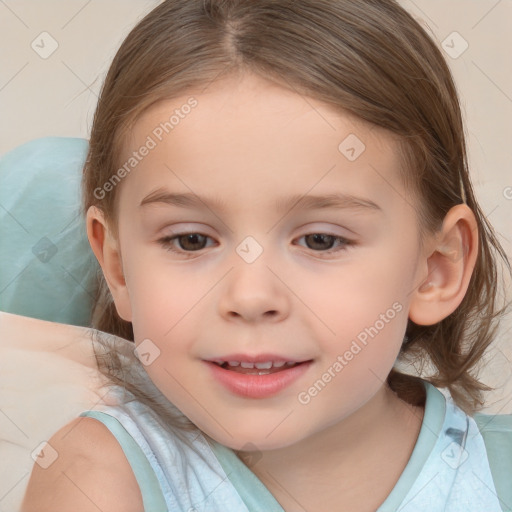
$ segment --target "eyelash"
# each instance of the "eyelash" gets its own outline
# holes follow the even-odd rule
[[[209,236],[198,232],[184,232],[182,233],[178,233],[174,235],[164,237],[158,240],[158,243],[162,245],[164,249],[170,252],[182,255],[186,258],[194,257],[194,253],[200,253],[203,249],[192,251],[180,250],[176,249],[172,242],[175,240],[187,235],[198,235],[212,239]],[[334,241],[340,241],[342,245],[340,249],[331,249],[324,251],[317,251],[310,249],[314,252],[330,255],[341,251],[345,251],[349,247],[356,245],[355,242],[339,236],[321,232],[312,232],[298,238],[300,239],[310,235],[319,235],[317,234],[328,236],[334,238]]]

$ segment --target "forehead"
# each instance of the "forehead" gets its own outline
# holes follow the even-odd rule
[[[266,196],[274,204],[283,191],[287,196],[334,191],[377,196],[389,201],[406,192],[400,190],[398,141],[390,133],[326,104],[252,75],[246,75],[212,84],[203,91],[196,89],[174,98],[160,101],[147,110],[135,124],[123,147],[122,162],[126,162],[136,154],[137,163],[123,185],[131,202],[139,201],[156,187],[165,185],[177,192],[199,193],[214,190],[219,197],[242,205],[248,201],[261,200]]]

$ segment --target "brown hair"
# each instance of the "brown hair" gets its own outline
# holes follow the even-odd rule
[[[510,264],[492,228],[476,201],[468,172],[463,122],[457,92],[449,69],[439,49],[413,17],[392,0],[166,0],[141,20],[122,43],[107,74],[95,113],[83,178],[83,211],[94,205],[102,210],[113,232],[117,237],[116,188],[99,200],[95,192],[114,175],[120,164],[120,153],[130,129],[143,112],[159,100],[172,98],[231,74],[249,72],[258,74],[298,93],[310,96],[395,134],[400,142],[403,159],[403,181],[418,195],[418,221],[421,234],[437,231],[450,207],[465,202],[474,211],[479,229],[479,254],[466,296],[455,312],[436,325],[421,326],[409,321],[399,361],[433,365],[434,375],[425,378],[436,386],[448,388],[456,403],[470,415],[483,406],[482,391],[491,390],[473,375],[495,335],[499,319],[506,307],[499,308],[497,284],[500,257],[510,272]],[[92,321],[93,327],[133,341],[133,327],[118,316],[105,280],[101,276]],[[417,377],[403,373],[394,368],[388,378],[389,386],[408,402],[417,405],[423,402],[423,391]],[[115,364],[103,365],[104,371],[116,381]]]

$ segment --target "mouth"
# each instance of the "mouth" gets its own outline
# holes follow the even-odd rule
[[[213,363],[226,370],[248,375],[266,375],[281,372],[305,363],[310,361],[295,362],[293,361],[270,361],[254,363],[255,362],[235,361],[230,361],[214,360]]]
[[[313,359],[298,361],[288,361],[282,357],[263,355],[258,357],[238,356],[240,357],[230,356],[225,359],[213,359],[204,361],[210,368],[211,374],[215,380],[225,387],[228,391],[244,398],[261,399],[276,395],[306,374],[313,363]]]

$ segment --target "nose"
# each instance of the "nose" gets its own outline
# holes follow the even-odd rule
[[[290,292],[286,285],[284,277],[279,275],[278,271],[268,266],[264,258],[260,257],[254,263],[238,262],[226,277],[218,304],[219,314],[228,320],[238,319],[248,322],[270,321],[275,322],[284,320],[289,315],[290,303]]]

